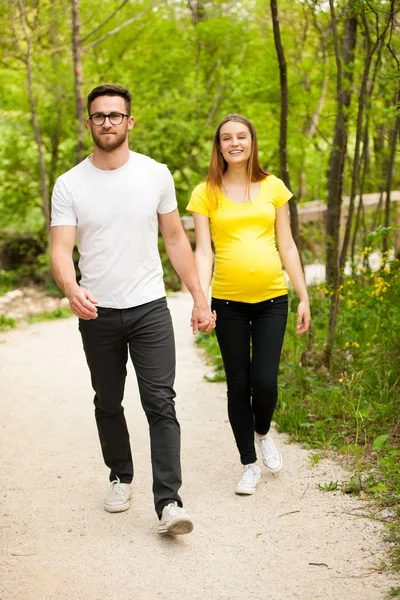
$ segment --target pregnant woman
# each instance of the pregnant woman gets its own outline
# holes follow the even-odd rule
[[[261,470],[257,464],[256,441],[264,464],[272,474],[282,469],[282,456],[269,432],[278,397],[277,384],[279,363],[288,313],[288,290],[282,267],[282,262],[300,299],[297,311],[296,335],[308,331],[310,324],[310,311],[307,291],[297,248],[292,237],[287,202],[293,195],[280,179],[262,169],[259,164],[257,135],[253,124],[242,115],[230,114],[219,123],[214,137],[209,170],[205,180],[193,190],[187,210],[193,213],[196,232],[196,262],[203,290],[207,295],[212,277],[212,294],[211,307],[216,313],[216,333],[226,373],[229,418],[243,467],[242,477],[234,489],[237,494],[253,494],[261,478]],[[215,248],[215,266],[213,275],[212,241]]]

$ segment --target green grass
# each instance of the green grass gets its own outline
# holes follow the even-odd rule
[[[34,315],[30,315],[26,319],[28,323],[33,323],[51,320],[62,319],[71,317],[73,314],[72,310],[68,307],[64,308],[58,308],[52,311],[48,312],[41,312]]]
[[[8,272],[0,269],[0,296],[5,294],[15,288],[16,280],[17,280],[17,276],[15,272]]]
[[[384,600],[389,600],[395,598],[400,598],[400,587],[395,587],[397,588],[392,588],[387,596],[386,595]]]
[[[0,314],[0,331],[6,331],[14,327],[15,325],[15,320],[4,315]]]
[[[321,491],[328,492],[338,491],[340,486],[339,485],[338,481],[331,481],[328,483],[320,484],[316,484],[317,489]]]
[[[60,319],[69,318],[73,313],[71,309],[67,307],[68,308],[58,308],[52,311],[48,312],[41,312],[34,315],[29,316],[24,320],[30,324],[44,321]],[[12,328],[16,326],[16,320],[12,318],[8,317],[4,315],[0,315],[0,331],[7,331]]]

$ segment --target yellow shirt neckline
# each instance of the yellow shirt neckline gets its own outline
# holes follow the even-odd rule
[[[261,193],[261,184],[263,180],[257,183],[259,183],[259,188],[257,193],[256,196],[248,201],[244,202],[237,202],[229,198],[223,193],[221,188],[219,188],[220,193],[223,199],[227,200],[230,203],[237,205],[247,205],[252,202],[255,202],[259,197]]]

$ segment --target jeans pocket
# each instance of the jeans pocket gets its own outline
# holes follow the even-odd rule
[[[285,295],[279,296],[275,298],[273,298],[273,302],[276,304],[288,304],[288,296],[287,294]]]

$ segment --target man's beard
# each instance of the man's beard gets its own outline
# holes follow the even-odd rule
[[[110,152],[116,149],[122,145],[125,141],[127,137],[127,132],[126,130],[120,133],[114,134],[109,137],[101,134],[95,134],[92,129],[92,137],[94,142],[96,146],[106,152]]]

